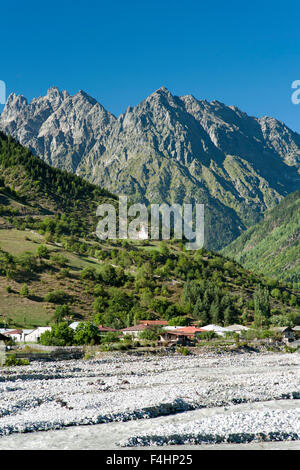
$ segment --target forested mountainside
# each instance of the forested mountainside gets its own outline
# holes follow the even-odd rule
[[[300,191],[296,191],[285,198],[273,209],[265,213],[263,220],[249,229],[222,251],[226,255],[232,257],[242,264],[248,269],[273,277],[291,282],[300,283]]]

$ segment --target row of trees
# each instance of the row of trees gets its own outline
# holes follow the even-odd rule
[[[42,345],[61,346],[84,345],[88,345],[99,344],[100,342],[99,330],[96,326],[89,322],[84,322],[80,323],[75,330],[74,330],[69,327],[67,322],[61,322],[52,327],[51,331],[46,331],[41,335],[40,342]]]

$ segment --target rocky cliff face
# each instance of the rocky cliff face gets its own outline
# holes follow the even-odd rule
[[[92,98],[82,91],[73,96],[54,88],[50,89],[45,97],[35,99],[30,103],[22,96],[10,95],[0,120],[0,127],[5,132],[12,135],[43,159],[52,165],[72,171],[118,194],[126,194],[137,200],[144,200],[150,203],[165,202],[201,202],[206,204],[206,245],[216,249],[226,245],[247,227],[258,221],[264,211],[278,203],[284,196],[300,187],[300,136],[275,119],[265,117],[259,119],[249,116],[235,107],[225,105],[217,101],[198,100],[191,96],[175,97],[163,86],[134,108],[129,108],[117,119]]]
[[[57,87],[50,88],[46,96],[35,99],[30,103],[22,96],[10,95],[1,117],[0,126],[3,131],[17,139],[22,145],[26,146],[50,165],[74,172],[80,162],[89,152],[102,135],[105,136],[115,121],[115,117],[104,109],[98,102],[82,91],[71,97],[66,91],[60,92]]]

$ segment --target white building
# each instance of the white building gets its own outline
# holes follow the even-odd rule
[[[225,336],[226,332],[227,332],[231,331],[226,328],[222,327],[218,325],[212,324],[208,324],[210,325],[207,325],[200,328],[207,331],[212,331],[219,335],[220,336]]]
[[[226,329],[234,333],[241,334],[242,331],[246,331],[250,329],[249,328],[244,326],[245,325],[234,324],[232,325],[226,326]]]
[[[47,331],[51,331],[51,327],[37,327],[37,328],[33,330],[29,333],[25,335],[25,339],[23,339],[27,342],[39,342],[41,335],[42,334]]]
[[[7,331],[3,334],[6,336],[9,338],[10,338],[17,342],[21,342],[22,340],[23,334],[23,330],[19,329],[15,329],[13,330]]]
[[[179,329],[182,329],[186,327],[184,326],[163,326],[162,328],[167,331],[169,331],[167,330],[171,331]]]
[[[80,321],[75,321],[68,325],[72,330],[76,330],[76,329],[80,323],[90,323],[94,325],[94,326],[98,326],[96,325],[92,322],[87,321],[83,321],[79,322]]]

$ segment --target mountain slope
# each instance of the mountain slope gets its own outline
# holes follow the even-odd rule
[[[248,230],[222,251],[227,256],[232,257],[243,265],[248,269],[254,270],[269,276],[283,279],[292,282],[300,282],[300,190],[287,196],[272,210],[266,213],[263,221]]]
[[[300,188],[300,136],[272,118],[253,118],[236,108],[214,101],[197,100],[193,96],[175,97],[163,86],[134,108],[130,108],[117,119],[105,110],[92,98],[81,91],[71,98],[67,92],[59,92],[56,88],[49,90],[46,97],[39,98],[28,104],[24,97],[11,96],[1,116],[0,125],[4,132],[13,135],[36,154],[54,166],[71,170],[95,184],[105,187],[115,194],[125,193],[135,200],[151,203],[197,202],[206,204],[205,244],[207,248],[219,249],[227,245],[243,231],[260,220],[264,211],[273,207],[286,195]]]
[[[115,202],[115,196],[99,187],[92,184],[73,174],[51,167],[18,143],[11,137],[0,132],[0,169],[1,173],[0,184],[0,215],[14,217],[11,222],[15,225],[23,222],[25,216],[43,217],[48,216],[64,216],[66,227],[76,226],[78,231],[87,234],[96,228],[96,209],[99,204],[109,201]],[[4,217],[0,222],[8,224]]]

